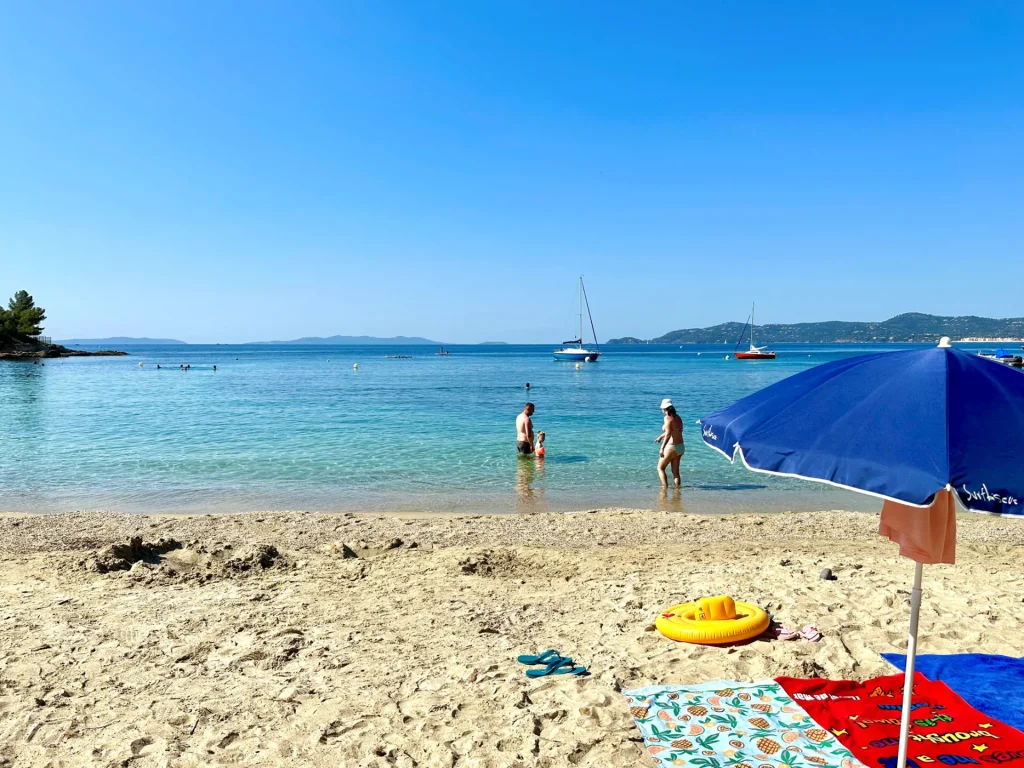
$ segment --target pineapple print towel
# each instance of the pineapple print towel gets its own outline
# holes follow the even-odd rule
[[[685,766],[695,768],[864,768],[832,734],[825,731],[775,682],[770,680],[756,683],[722,681],[693,686],[653,686],[625,692],[631,713],[644,739],[647,750],[661,766]]]

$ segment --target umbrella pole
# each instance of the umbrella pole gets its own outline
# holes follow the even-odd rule
[[[919,562],[915,562],[914,583],[911,595],[911,610],[910,625],[906,658],[906,664],[899,747],[898,756],[898,768],[906,768],[910,722],[912,714],[912,705],[913,683],[916,662],[918,627],[921,598],[921,588],[923,565]]]

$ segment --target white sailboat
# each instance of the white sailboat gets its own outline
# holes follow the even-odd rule
[[[564,347],[554,350],[553,354],[556,360],[582,362],[595,362],[601,354],[597,340],[589,305],[586,295],[582,275],[579,279],[579,335],[577,339],[563,342]],[[582,319],[585,305],[594,338],[594,349],[585,348],[583,344],[583,324]]]

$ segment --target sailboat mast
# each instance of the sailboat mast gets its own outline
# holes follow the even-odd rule
[[[751,328],[750,335],[751,333],[750,342],[751,349],[755,349],[754,334],[754,325],[755,327],[754,311],[755,305],[752,301],[751,324]]]
[[[585,287],[581,281],[582,294],[592,331],[595,349],[599,351],[600,349],[594,325],[591,311],[589,305],[589,300],[586,293]]]
[[[582,331],[583,326],[582,323],[583,301],[583,279],[580,275],[579,282],[579,339],[580,349],[583,350]]]

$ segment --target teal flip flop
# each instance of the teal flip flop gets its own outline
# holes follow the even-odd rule
[[[560,652],[554,649],[550,649],[538,655],[520,655],[517,659],[521,664],[532,665],[539,664],[546,665],[558,659],[562,658]]]
[[[533,669],[525,671],[528,678],[538,678],[551,675],[564,674],[581,675],[587,671],[586,666],[576,666],[571,658],[560,658],[553,660],[542,669]]]

